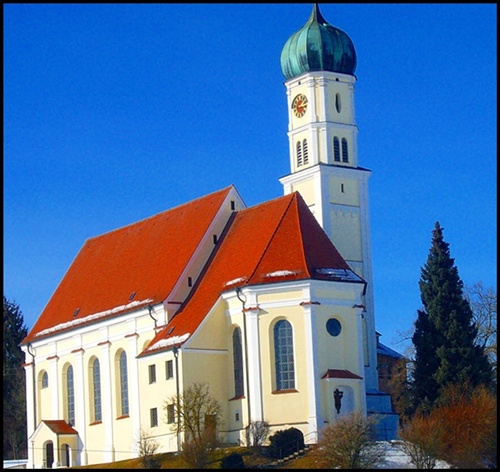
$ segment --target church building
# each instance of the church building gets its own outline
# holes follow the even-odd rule
[[[142,430],[160,444],[159,452],[178,451],[181,439],[172,428],[176,421],[175,408],[167,400],[196,383],[205,383],[223,408],[223,422],[219,432],[224,443],[245,445],[245,430],[252,421],[268,421],[272,432],[292,427],[302,430],[306,444],[316,443],[324,426],[353,411],[380,415],[379,438],[394,439],[399,418],[391,411],[389,395],[379,390],[377,367],[377,335],[375,327],[368,202],[368,181],[371,171],[358,165],[357,128],[355,117],[356,52],[349,35],[325,21],[316,3],[307,22],[285,42],[280,58],[288,106],[289,174],[280,178],[285,195],[248,208],[233,185],[129,225],[86,240],[21,346],[26,356],[28,468],[97,464],[138,457],[137,440]]]

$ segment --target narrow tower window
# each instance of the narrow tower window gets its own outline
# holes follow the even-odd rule
[[[334,161],[336,162],[340,162],[340,145],[338,137],[334,137],[333,141],[334,151]]]
[[[341,111],[341,98],[339,93],[337,93],[335,97],[335,106],[338,113],[342,112]]]
[[[348,144],[346,138],[342,138],[342,162],[346,162],[345,163],[349,162],[348,155]]]
[[[308,146],[307,141],[305,138],[303,141],[303,159],[304,165],[307,165],[308,163]]]
[[[302,146],[300,141],[298,141],[296,145],[297,157],[297,167],[299,167],[303,165],[302,154]]]

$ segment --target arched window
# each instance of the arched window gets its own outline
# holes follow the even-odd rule
[[[293,333],[291,324],[285,320],[281,320],[276,323],[274,330],[275,365],[276,371],[276,390],[283,390],[295,388],[294,363],[293,346]]]
[[[67,368],[66,375],[66,385],[67,407],[67,412],[66,412],[69,426],[73,426],[75,423],[75,407],[74,386],[74,382],[73,369],[71,365]]]
[[[243,372],[242,342],[241,335],[241,330],[237,327],[233,332],[233,357],[234,375],[234,379],[235,397],[241,397],[244,395]]]
[[[124,350],[120,355],[119,361],[120,383],[120,389],[121,411],[121,417],[129,414],[128,386],[127,356]]]
[[[340,162],[340,145],[338,137],[334,137],[333,141],[334,151],[334,161],[336,162]]]
[[[302,154],[302,150],[301,143],[299,140],[296,145],[297,157],[297,167],[299,167],[303,165]]]
[[[99,359],[95,359],[92,365],[93,390],[93,394],[94,418],[93,417],[94,422],[100,421],[102,420],[101,397],[100,369]]]
[[[341,98],[339,93],[336,93],[335,100],[335,106],[338,113],[342,112],[341,111]]]
[[[304,165],[307,165],[308,163],[308,146],[307,141],[305,138],[303,141],[303,159]]]
[[[41,384],[41,388],[43,389],[48,388],[48,373],[45,371],[42,376]]]
[[[342,138],[342,162],[349,162],[348,155],[348,144],[346,138]]]

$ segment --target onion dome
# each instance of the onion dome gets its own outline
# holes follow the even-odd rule
[[[314,4],[310,18],[304,26],[289,38],[282,49],[280,61],[282,72],[287,80],[309,71],[328,71],[354,75],[357,62],[355,48],[349,36],[341,30],[329,24],[321,15],[318,4]]]

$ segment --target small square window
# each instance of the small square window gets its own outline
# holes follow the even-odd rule
[[[158,425],[158,412],[157,408],[154,408],[150,409],[150,421],[151,427],[157,427]]]
[[[174,377],[173,368],[173,362],[172,360],[168,360],[165,364],[166,370],[166,378],[167,380],[172,378]]]
[[[156,382],[156,367],[153,363],[153,365],[149,365],[148,370],[149,368],[149,384],[157,383]]]
[[[171,404],[167,405],[167,423],[170,424],[174,423],[175,421],[175,409],[174,404]]]

